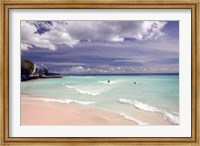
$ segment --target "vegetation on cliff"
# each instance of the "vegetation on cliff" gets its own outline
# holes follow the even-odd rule
[[[31,75],[34,69],[34,63],[32,61],[28,60],[21,60],[21,77],[24,78],[22,77],[27,77]]]
[[[29,60],[21,60],[21,80],[23,81],[32,80],[30,79],[46,78],[59,78],[62,76],[59,74],[50,72],[47,66],[44,65],[38,66],[31,61]]]

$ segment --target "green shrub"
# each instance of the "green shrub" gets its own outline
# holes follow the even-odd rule
[[[34,69],[34,66],[33,62],[32,62],[29,60],[21,60],[21,77],[27,77],[31,75]]]

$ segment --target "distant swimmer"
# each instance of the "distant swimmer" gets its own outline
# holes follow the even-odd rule
[[[110,83],[110,80],[108,80],[108,83]]]
[[[136,84],[136,82],[133,83]]]

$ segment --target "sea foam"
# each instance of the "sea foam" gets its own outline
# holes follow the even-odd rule
[[[163,119],[167,119],[172,123],[176,125],[180,124],[179,123],[179,117],[167,112],[162,112],[164,113],[163,117],[165,118]]]
[[[66,85],[65,86],[65,87],[70,88],[76,88],[74,86]]]
[[[86,88],[82,88],[74,86],[66,85],[65,86],[65,87],[73,89],[82,94],[86,94],[94,96],[100,95],[103,91],[102,89],[98,89],[92,88],[94,89]]]
[[[34,100],[38,100],[48,102],[54,102],[68,104],[74,103],[82,105],[89,105],[95,103],[94,101],[85,101],[75,100],[67,99],[63,100],[57,99],[43,98],[31,98]]]
[[[102,80],[104,81],[97,81],[100,83],[107,84],[115,84],[121,81],[122,80],[112,80],[108,83],[108,81],[106,80]]]
[[[122,103],[129,104],[134,106],[139,109],[146,111],[155,112],[159,112],[160,110],[158,108],[151,106],[147,104],[145,104],[141,102],[134,100],[134,101],[127,99],[120,98],[119,101]]]
[[[120,113],[120,117],[121,116],[126,119],[129,120],[133,121],[139,125],[148,125],[148,124],[137,119],[124,113]]]
[[[179,116],[177,116],[169,112],[164,111],[157,108],[153,106],[151,106],[147,104],[145,104],[141,102],[135,100],[135,101],[130,100],[128,99],[120,98],[119,100],[121,103],[133,105],[135,107],[141,110],[152,112],[154,112],[161,113],[163,116],[163,118],[168,120],[173,124],[179,124]]]
[[[158,108],[151,106],[147,104],[141,103],[143,102],[135,101],[134,102],[134,106],[138,108],[139,109],[147,111],[155,112],[159,112],[160,110]]]
[[[94,96],[96,96],[101,94],[101,91],[95,90],[84,89],[80,89],[76,88],[75,90],[79,92],[79,93],[88,94]]]
[[[66,99],[65,102],[66,104],[75,103],[83,105],[89,105],[94,103],[96,102],[90,101],[82,101],[76,100]]]

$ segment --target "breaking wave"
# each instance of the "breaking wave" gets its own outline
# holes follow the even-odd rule
[[[172,123],[175,124],[179,124],[179,118],[178,114],[176,115],[173,114],[159,109],[153,106],[151,106],[147,104],[145,104],[141,102],[135,100],[135,101],[130,100],[128,99],[120,98],[119,101],[120,102],[124,104],[127,104],[132,105],[137,108],[141,110],[152,112],[154,112],[161,113],[163,116],[163,118],[168,120]]]
[[[94,96],[100,95],[103,91],[103,90],[92,88],[94,89],[86,88],[87,89],[77,87],[75,86],[65,85],[65,87],[73,89],[82,94],[86,94]]]
[[[179,123],[179,119],[180,121],[179,116],[176,116],[172,114],[167,112],[162,112],[164,113],[163,118],[166,119],[167,119],[172,123],[176,125],[180,124]]]
[[[83,89],[74,89],[80,93],[87,94],[94,96],[100,95],[102,92],[103,91],[95,90],[91,90],[87,89],[89,90]]]
[[[89,105],[95,103],[94,101],[85,101],[73,100],[69,99],[63,100],[56,99],[44,98],[34,98],[32,99],[37,100],[49,102],[55,102],[67,104],[74,103],[82,105]]]
[[[139,125],[148,125],[148,124],[137,119],[131,116],[127,115],[124,113],[120,113],[119,115],[128,120],[129,120],[133,121]]]
[[[134,100],[136,101],[134,101],[127,99],[120,98],[119,101],[122,103],[129,104],[134,106],[139,109],[146,111],[155,112],[159,112],[160,110],[158,108],[151,106],[147,104],[145,104],[141,102]]]
[[[66,85],[65,86],[65,87],[70,88],[76,88],[74,86]]]
[[[65,102],[66,104],[75,103],[83,105],[89,105],[94,103],[96,102],[90,101],[84,101],[74,100],[66,99]]]
[[[135,107],[142,110],[153,112],[158,112],[161,111],[157,108],[143,103],[138,101],[135,101],[134,104]]]

